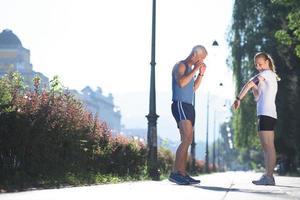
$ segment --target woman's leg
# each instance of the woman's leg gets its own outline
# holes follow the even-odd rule
[[[276,153],[274,143],[274,131],[259,131],[259,135],[260,139],[264,154],[265,165],[266,173],[267,176],[271,177],[273,176],[273,172],[276,164]]]

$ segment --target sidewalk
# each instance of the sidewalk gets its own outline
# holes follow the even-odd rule
[[[300,178],[290,177],[275,177],[277,186],[255,186],[250,182],[254,179],[258,179],[261,174],[250,172],[227,172],[225,173],[217,173],[199,176],[201,183],[197,185],[187,186],[180,186],[170,182],[168,180],[160,181],[149,181],[131,182],[116,184],[112,184],[92,186],[57,189],[42,190],[14,193],[0,194],[0,200],[61,200],[65,199],[80,200],[98,199],[139,200],[161,200],[165,199],[176,200],[198,199],[213,200],[269,200],[273,199],[280,200],[300,200]]]

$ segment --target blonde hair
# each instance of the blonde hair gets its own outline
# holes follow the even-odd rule
[[[281,80],[277,73],[276,72],[276,68],[273,60],[271,56],[267,53],[263,52],[258,52],[260,53],[256,53],[254,57],[254,63],[256,59],[259,58],[264,58],[264,59],[269,61],[269,66],[272,71],[276,74],[276,78],[278,82],[279,81]]]

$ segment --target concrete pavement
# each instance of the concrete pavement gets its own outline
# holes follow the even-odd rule
[[[216,173],[197,177],[201,179],[201,183],[197,185],[187,186],[180,186],[170,182],[168,180],[160,181],[148,181],[130,182],[115,184],[111,184],[70,188],[54,189],[40,190],[14,193],[0,194],[0,200],[57,200],[70,199],[74,200],[103,199],[122,199],[135,200],[139,199],[148,200],[164,200],[162,199],[173,200],[197,199],[214,200],[270,200],[284,200],[300,200],[300,178],[292,177],[275,177],[277,186],[255,186],[250,182],[254,179],[258,179],[261,175],[261,174],[250,172],[228,172],[224,173]]]

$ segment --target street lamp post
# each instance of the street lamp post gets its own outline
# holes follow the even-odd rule
[[[160,176],[157,164],[157,118],[159,117],[156,113],[156,100],[155,79],[155,35],[156,29],[155,31],[156,21],[156,0],[153,0],[152,19],[152,35],[151,56],[151,72],[150,83],[149,114],[145,117],[147,117],[148,123],[147,139],[148,149],[147,166],[148,164],[148,173],[153,180],[159,180],[159,176]]]
[[[215,145],[216,139],[215,141],[216,127],[216,109],[214,112],[214,125],[213,140],[213,169],[214,173],[216,170],[216,166],[215,162],[216,152]]]
[[[216,127],[216,110],[214,113],[214,125],[213,140],[213,171],[216,171],[215,156],[216,158],[215,145],[215,135],[216,129],[215,131]],[[213,47],[215,48],[219,46],[218,42],[215,40],[214,40],[212,44]],[[222,86],[223,85],[221,82],[219,86]]]
[[[216,157],[216,120],[217,122],[216,117],[217,111],[215,108],[214,113],[214,125],[213,140],[213,171],[216,171],[216,161],[215,163]],[[223,83],[221,83],[220,82],[219,87],[222,87],[223,85]]]
[[[209,128],[209,106],[210,96],[208,92],[207,103],[207,123],[206,138],[206,145],[205,160],[205,169],[206,173],[209,173],[210,172],[209,167],[209,153],[208,144]],[[215,39],[212,44],[212,45],[214,48],[220,45],[218,43]]]
[[[195,173],[196,169],[195,170],[196,158],[196,152],[195,147],[196,149],[195,136],[195,127],[193,127],[193,138],[191,146],[191,160],[192,158],[191,165],[191,169],[192,173]],[[194,101],[193,99],[194,106],[194,110],[195,108],[195,91],[194,94]]]
[[[208,143],[209,123],[209,104],[210,96],[208,92],[207,101],[207,119],[206,134],[206,144],[205,159],[205,172],[208,173],[209,173],[209,154]]]

